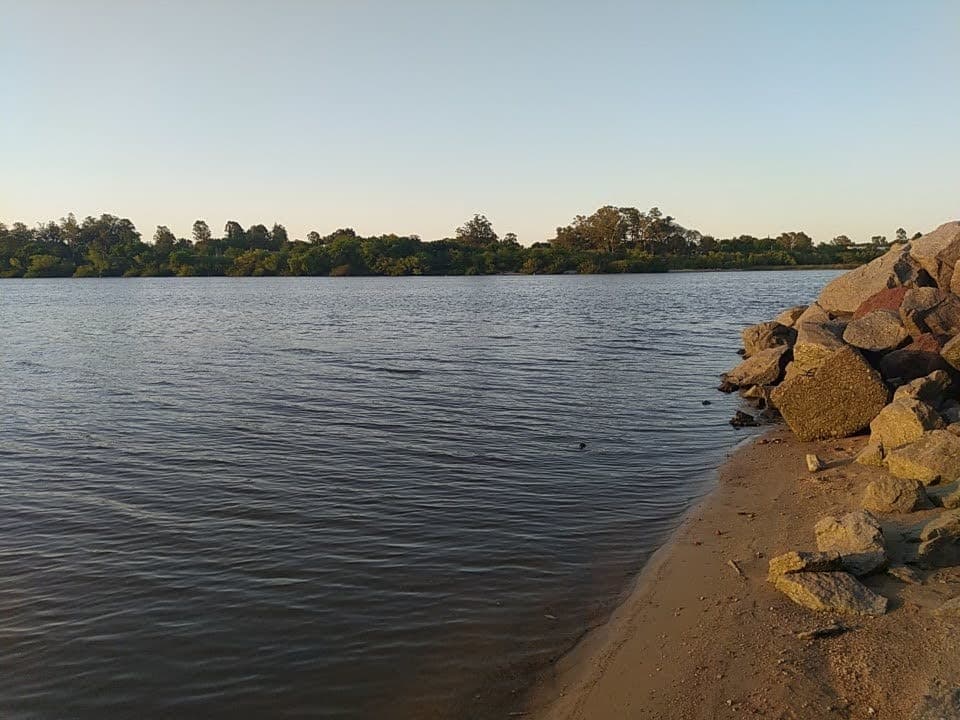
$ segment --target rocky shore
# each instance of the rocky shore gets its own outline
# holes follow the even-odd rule
[[[782,417],[784,424],[740,449],[720,471],[718,490],[692,512],[675,537],[646,568],[635,590],[610,622],[557,664],[532,695],[528,712],[542,718],[643,718],[682,719],[722,717],[960,719],[960,266],[960,223],[950,223],[830,282],[812,305],[788,309],[769,322],[747,328],[743,334],[743,361],[723,377],[721,390],[740,393],[758,409],[737,418],[741,424]]]

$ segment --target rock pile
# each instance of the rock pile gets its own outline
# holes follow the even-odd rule
[[[813,304],[786,309],[776,319],[747,328],[743,333],[744,360],[723,377],[722,391],[739,390],[744,396],[781,415],[800,440],[809,441],[850,436],[870,429],[870,442],[857,461],[885,467],[896,477],[928,485],[960,479],[960,316],[960,272],[954,272],[960,257],[960,222],[951,222],[909,243],[893,246],[885,255],[830,282]],[[923,502],[911,485],[874,488],[877,508],[889,501],[900,506]]]
[[[770,559],[768,581],[794,601],[815,610],[880,615],[887,611],[887,600],[864,585],[858,578],[884,570],[905,582],[922,582],[917,571],[903,564],[892,568],[878,515],[911,513],[942,506],[939,516],[925,520],[907,563],[931,569],[960,565],[960,273],[960,222],[949,223],[907,244],[895,245],[883,256],[830,282],[812,305],[789,308],[772,320],[743,331],[744,361],[724,376],[720,390],[739,392],[769,412],[779,413],[800,441],[825,440],[869,432],[869,440],[855,462],[884,469],[865,486],[859,510],[839,517],[824,517],[812,528],[817,551],[792,552]],[[806,457],[811,473],[823,468],[815,454]],[[958,612],[948,602],[942,613]]]

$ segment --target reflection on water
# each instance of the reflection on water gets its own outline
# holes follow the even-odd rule
[[[0,352],[0,483],[4,507],[0,531],[0,620],[4,665],[0,678],[0,710],[5,717],[389,718],[496,717],[535,667],[560,653],[614,600],[692,500],[709,488],[710,470],[740,435],[727,425],[736,400],[714,393],[718,374],[734,361],[740,327],[810,297],[834,272],[710,273],[634,276],[364,279],[186,279],[6,282],[0,285],[3,348]]]

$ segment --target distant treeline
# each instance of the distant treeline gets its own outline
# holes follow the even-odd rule
[[[131,220],[105,214],[78,222],[73,215],[32,228],[22,223],[0,224],[0,277],[264,276],[463,275],[510,273],[526,274],[660,272],[676,269],[722,269],[816,265],[858,265],[883,253],[887,247],[886,236],[875,236],[870,243],[855,245],[845,235],[816,246],[804,232],[785,232],[774,238],[739,237],[719,239],[683,227],[655,208],[648,211],[607,206],[588,216],[577,216],[570,225],[557,228],[555,238],[525,248],[512,232],[499,236],[485,216],[477,215],[456,230],[455,237],[426,242],[415,236],[383,235],[363,238],[350,229],[341,229],[325,236],[311,231],[304,240],[291,240],[283,225],[253,225],[245,229],[235,221],[227,222],[220,237],[215,237],[205,220],[195,221],[190,238],[178,238],[165,226],[158,226],[150,242],[145,242]],[[907,240],[907,232],[898,228],[895,240]]]

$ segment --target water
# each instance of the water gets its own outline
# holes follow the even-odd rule
[[[735,362],[740,327],[814,296],[833,271],[604,276],[366,279],[198,279],[10,281],[0,284],[0,651],[0,716],[7,718],[498,718],[537,668],[572,646],[587,625],[608,610],[692,501],[709,489],[713,469],[742,434],[727,425],[737,400],[714,392],[718,374]]]

